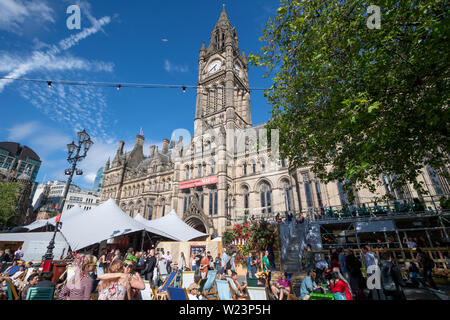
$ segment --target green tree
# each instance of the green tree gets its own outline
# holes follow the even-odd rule
[[[3,226],[7,226],[16,215],[15,208],[17,204],[18,198],[18,187],[17,183],[0,183],[0,224]]]
[[[280,153],[293,162],[293,168],[308,165],[324,182],[337,181],[345,182],[344,189],[367,187],[373,192],[382,173],[394,176],[394,187],[399,188],[410,181],[418,191],[426,192],[415,180],[424,165],[430,165],[441,174],[448,176],[449,134],[449,38],[449,3],[445,1],[396,1],[392,0],[376,1],[381,10],[381,24],[379,29],[369,29],[367,23],[371,15],[366,12],[372,1],[330,1],[326,0],[304,1],[282,0],[276,16],[268,21],[263,31],[261,52],[250,55],[251,64],[267,68],[266,76],[273,76],[273,86],[265,93],[272,108],[272,118],[266,127],[280,129]]]

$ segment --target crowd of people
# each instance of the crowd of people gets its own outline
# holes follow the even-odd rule
[[[406,300],[403,288],[409,286],[421,288],[425,285],[437,289],[432,277],[432,271],[435,265],[434,261],[419,248],[416,248],[416,260],[409,262],[408,273],[408,280],[404,280],[400,269],[393,261],[392,254],[388,251],[384,250],[380,252],[379,256],[374,252],[372,247],[368,245],[362,246],[362,261],[352,249],[339,248],[330,250],[330,254],[320,261],[315,261],[315,255],[311,249],[311,245],[306,245],[305,268],[307,274],[301,285],[300,294],[300,299],[309,299],[312,293],[318,293],[331,292],[335,294],[335,298],[342,300],[363,300],[367,299],[378,300]],[[363,263],[366,271],[366,277],[363,276],[362,269]],[[368,295],[364,295],[364,289],[368,289]],[[367,286],[368,281],[374,285]],[[379,279],[379,287],[375,284]],[[419,265],[422,270],[420,274]]]
[[[64,300],[88,300],[92,299],[105,300],[130,300],[141,299],[141,290],[145,289],[144,280],[148,281],[157,289],[161,287],[171,272],[176,271],[195,271],[194,283],[187,289],[190,299],[204,299],[198,289],[198,281],[207,277],[208,270],[217,270],[217,279],[233,278],[240,292],[242,292],[246,285],[237,283],[236,262],[236,253],[223,249],[223,252],[214,258],[210,251],[203,251],[186,255],[181,251],[176,258],[168,251],[152,248],[145,251],[136,252],[132,247],[125,252],[118,249],[104,250],[97,256],[87,253],[73,253],[70,249],[64,259],[73,261],[53,284],[54,276],[53,272],[41,272],[40,266],[33,266],[30,262],[26,263],[22,261],[23,253],[20,248],[12,255],[10,250],[0,251],[0,267],[12,262],[10,266],[0,269],[2,278],[1,299],[8,299],[8,281],[11,280],[11,284],[18,293],[19,299],[26,299],[28,288],[53,285],[57,299]],[[248,277],[255,277],[259,269],[265,272],[271,270],[274,265],[273,257],[269,260],[270,250],[266,250],[262,262],[264,268],[260,268],[261,262],[256,254],[249,256],[246,261],[248,265]],[[180,282],[181,272],[179,272],[175,284]],[[73,270],[71,275],[69,269]]]
[[[247,284],[237,282],[236,252],[230,252],[225,248],[214,258],[209,251],[200,251],[186,256],[182,251],[175,257],[168,251],[160,248],[137,252],[130,247],[125,253],[118,249],[104,250],[98,255],[67,252],[66,258],[73,261],[71,266],[55,280],[53,272],[41,272],[39,267],[23,261],[23,251],[19,248],[13,255],[10,250],[0,250],[1,283],[0,298],[4,299],[8,298],[8,285],[13,285],[20,299],[26,299],[30,287],[54,287],[56,298],[63,300],[132,300],[141,299],[141,290],[145,289],[145,280],[150,282],[155,289],[161,288],[172,271],[195,271],[194,282],[187,290],[190,299],[205,299],[199,289],[198,284],[201,279],[205,279],[209,270],[217,270],[217,279],[231,279],[238,296],[243,295]],[[300,299],[309,299],[316,293],[332,292],[335,299],[346,300],[362,300],[366,299],[383,300],[406,300],[403,290],[404,286],[429,287],[437,289],[432,277],[432,271],[435,265],[433,260],[419,248],[416,248],[416,260],[409,263],[408,281],[404,281],[399,267],[394,264],[390,251],[382,251],[378,256],[369,245],[363,245],[361,258],[356,255],[353,249],[334,248],[318,262],[311,246],[307,244],[304,263],[306,275],[300,286]],[[263,252],[250,252],[244,262],[247,267],[246,278],[258,279],[259,284],[267,287],[273,299],[285,299],[292,289],[290,275],[283,273],[276,282],[271,283],[271,272],[276,270],[272,251],[268,248]],[[365,292],[367,288],[367,279],[372,277],[377,271],[380,278],[380,289],[371,289]],[[175,287],[180,284],[181,272],[177,272],[177,277],[173,282]],[[363,264],[366,271],[364,276],[362,270]]]

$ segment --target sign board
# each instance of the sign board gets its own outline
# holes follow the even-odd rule
[[[207,177],[194,180],[187,181],[183,182],[180,182],[179,187],[179,189],[184,189],[188,188],[201,186],[206,185],[213,184],[217,183],[218,179],[218,177],[216,176],[210,176],[212,177]]]

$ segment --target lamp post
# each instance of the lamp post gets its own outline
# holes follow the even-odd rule
[[[58,215],[56,220],[56,224],[53,236],[47,248],[47,253],[42,257],[43,262],[42,266],[44,271],[50,271],[52,263],[53,257],[53,253],[55,238],[59,228],[60,224],[60,220],[62,213],[70,187],[74,173],[77,175],[81,175],[83,174],[82,170],[76,168],[77,162],[80,161],[86,157],[88,151],[93,144],[89,136],[84,129],[83,131],[77,133],[78,139],[78,145],[73,142],[67,145],[68,151],[68,156],[67,161],[72,164],[71,168],[65,170],[65,175],[69,176],[65,187],[61,204],[61,211]]]

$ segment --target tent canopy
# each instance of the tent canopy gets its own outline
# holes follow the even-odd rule
[[[55,226],[56,222],[56,215],[55,217],[48,219],[44,219],[35,221],[32,223],[26,226],[23,227],[27,229],[29,230],[27,231],[32,231],[46,226],[47,224],[50,225]],[[85,213],[80,206],[76,205],[75,206],[68,210],[62,213],[60,222],[64,222],[80,214],[84,214]]]
[[[140,215],[136,215],[135,219],[139,222],[147,226],[147,227],[151,227],[171,235],[175,240],[180,241],[188,241],[192,239],[200,237],[207,236],[208,234],[203,233],[189,226],[179,218],[176,212],[173,209],[170,213],[163,217],[153,220],[148,220],[144,218]]]
[[[108,239],[135,232],[145,230],[166,237],[170,237],[166,234],[154,228],[147,227],[130,217],[119,208],[113,199],[112,198],[95,208],[80,215],[73,216],[61,227],[61,232],[65,237],[73,250],[81,249]]]

